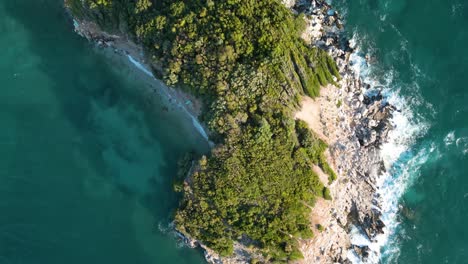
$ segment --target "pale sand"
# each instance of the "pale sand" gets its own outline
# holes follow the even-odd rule
[[[306,96],[302,99],[300,111],[296,112],[295,118],[300,119],[306,122],[315,134],[316,134],[330,146],[337,142],[337,141],[342,135],[342,122],[345,121],[341,119],[342,114],[340,113],[343,106],[338,106],[341,99],[339,89],[341,89],[331,85],[321,88],[320,96],[314,99]]]
[[[339,226],[333,214],[337,210],[343,212],[345,208],[337,205],[337,199],[329,201],[319,198],[316,203],[311,213],[311,227],[315,235],[313,239],[307,240],[301,240],[300,245],[301,250],[304,254],[305,258],[298,263],[330,263],[328,259],[324,258],[324,253],[326,255],[335,249],[347,248],[348,241],[347,234],[343,228]],[[330,146],[338,143],[346,134],[343,129],[344,123],[344,119],[338,117],[342,116],[342,110],[337,105],[340,98],[344,98],[342,93],[335,87],[330,85],[321,89],[321,95],[315,99],[304,97],[301,110],[296,113],[295,118],[303,120],[307,123],[314,132]],[[104,33],[92,25],[84,23],[80,25],[85,32],[100,36],[104,35],[112,39],[109,44],[118,52],[124,51],[143,64],[146,68],[150,68],[140,47],[136,45],[124,37]],[[196,116],[200,113],[201,103],[197,100],[189,95],[168,87],[162,89],[172,94],[177,92],[176,101],[183,103],[190,99],[193,103],[187,107],[189,111]],[[334,198],[340,198],[341,194],[347,190],[341,181],[335,181],[329,187]],[[318,174],[322,182],[327,186],[328,184],[328,177],[319,167],[315,166],[312,169]],[[344,176],[336,168],[333,154],[327,151],[327,159],[330,165],[339,175],[338,177]],[[324,226],[325,231],[321,232],[316,229],[317,224]],[[158,69],[158,65],[153,64],[152,67]],[[148,80],[153,88],[153,80]]]
[[[329,187],[334,198],[331,202],[318,197],[310,215],[311,227],[314,233],[313,239],[305,240],[301,240],[300,247],[304,255],[304,259],[297,262],[302,264],[317,263],[329,263],[330,259],[324,258],[322,254],[326,254],[331,250],[338,249],[342,246],[347,244],[348,239],[347,234],[344,229],[340,227],[333,216],[334,209],[340,208],[337,204],[344,188],[339,180],[333,182],[330,186],[328,183],[328,177],[316,164],[312,168],[325,186]],[[300,119],[306,122],[314,133],[316,134],[330,146],[333,146],[342,140],[346,135],[343,128],[344,120],[340,118],[345,105],[338,107],[338,103],[342,98],[342,93],[339,88],[331,85],[322,88],[320,96],[314,99],[308,97],[304,97],[301,103],[301,109],[295,114],[295,118]],[[326,152],[327,160],[330,165],[338,175],[339,179],[341,176],[335,165],[334,155],[328,150]],[[317,229],[318,223],[326,229],[322,232]]]
[[[323,133],[324,130],[322,121],[321,120],[321,98],[312,99],[312,98],[305,96],[301,104],[301,110],[295,114],[295,118],[305,121],[314,132],[323,140],[328,143],[329,139]]]

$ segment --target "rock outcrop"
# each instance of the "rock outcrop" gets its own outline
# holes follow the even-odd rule
[[[314,223],[314,214],[322,216],[323,231],[314,230],[315,235],[314,239],[301,241],[301,249],[305,258],[301,263],[350,263],[347,252],[352,251],[362,260],[366,262],[373,253],[368,246],[352,245],[349,234],[352,225],[363,232],[370,242],[375,240],[377,235],[384,232],[384,224],[380,218],[379,203],[376,195],[376,179],[385,170],[380,154],[380,146],[386,142],[388,135],[392,128],[391,120],[395,107],[387,103],[380,91],[374,89],[372,94],[368,85],[363,82],[359,73],[353,70],[351,58],[355,48],[346,36],[339,13],[323,0],[281,0],[285,5],[297,13],[302,12],[306,14],[306,29],[302,36],[307,43],[317,46],[327,51],[337,64],[342,79],[335,80],[339,88],[330,86],[323,89],[320,98],[316,99],[321,108],[320,114],[323,130],[317,132],[325,137],[329,145],[328,156],[330,163],[339,176],[337,180],[329,186],[333,198],[333,202],[319,201],[311,216]],[[124,38],[102,32],[95,24],[84,21],[75,21],[75,27],[78,33],[102,46],[119,47],[118,51],[144,61],[142,49]],[[261,260],[262,258],[239,243],[235,243],[234,256],[227,258],[222,258],[214,252],[197,241],[181,235],[188,245],[194,247],[203,247],[206,259],[210,263],[249,263],[253,258]],[[155,69],[159,65],[150,65]]]
[[[322,123],[323,130],[317,134],[324,134],[329,145],[330,161],[338,175],[338,180],[329,186],[334,200],[325,207],[328,211],[328,217],[324,217],[322,225],[326,228],[323,232],[315,232],[316,237],[308,241],[302,241],[302,250],[305,257],[303,263],[349,263],[348,257],[350,252],[362,261],[372,262],[377,254],[367,246],[353,245],[350,237],[351,227],[357,228],[369,242],[375,241],[378,235],[383,233],[385,226],[381,219],[379,199],[376,195],[377,185],[377,180],[386,170],[380,154],[380,147],[387,141],[389,133],[393,127],[391,120],[396,109],[386,101],[380,90],[365,83],[353,60],[356,56],[353,44],[346,35],[338,12],[324,1],[318,0],[300,0],[294,6],[296,12],[305,12],[308,27],[303,36],[306,42],[324,49],[330,54],[337,64],[341,77],[337,82],[337,87],[327,87],[322,89],[320,97],[316,99],[316,103],[320,105],[320,119]],[[362,62],[368,64],[366,60],[362,57]],[[314,208],[315,212],[324,208]]]

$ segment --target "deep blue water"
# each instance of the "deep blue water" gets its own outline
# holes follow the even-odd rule
[[[362,0],[352,1],[336,0],[332,2],[344,15],[349,36],[356,39],[363,54],[371,54],[373,61],[369,78],[377,81],[386,87],[387,93],[402,111],[392,143],[385,148],[383,154],[393,161],[391,174],[382,191],[387,199],[385,207],[392,208],[385,217],[391,228],[387,242],[382,249],[382,263],[468,263],[468,230],[466,226],[468,215],[468,21],[468,2],[461,0]],[[392,157],[396,152],[399,158]]]

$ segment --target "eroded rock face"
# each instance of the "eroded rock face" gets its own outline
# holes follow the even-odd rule
[[[297,12],[307,13],[306,20],[307,28],[302,36],[306,42],[326,50],[337,64],[341,77],[337,82],[341,88],[329,88],[321,100],[323,111],[320,116],[324,129],[323,134],[329,138],[329,162],[340,177],[330,187],[333,200],[326,209],[328,215],[324,232],[317,233],[313,241],[302,241],[301,248],[305,257],[302,263],[350,263],[347,257],[348,250],[353,250],[363,261],[369,257],[370,248],[351,244],[348,233],[352,225],[359,227],[372,242],[378,234],[384,233],[384,224],[380,219],[378,199],[375,195],[377,178],[385,169],[379,154],[379,148],[386,140],[389,132],[392,128],[391,118],[395,108],[387,103],[380,92],[370,94],[365,92],[371,89],[370,85],[363,83],[358,73],[353,71],[350,60],[354,47],[345,36],[339,13],[322,0],[282,0],[283,4]],[[196,247],[201,246],[205,251],[205,257],[209,263],[249,263],[254,253],[242,244],[235,243],[235,255],[229,258],[222,258],[213,251],[196,241],[187,238],[187,244]],[[77,28],[82,35],[105,46],[117,41],[121,37],[105,34],[98,34],[93,25],[82,22]],[[261,255],[254,258],[261,259]]]

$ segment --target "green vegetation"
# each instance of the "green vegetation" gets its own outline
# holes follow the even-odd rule
[[[323,190],[322,197],[327,200],[332,200],[331,193],[330,195],[330,191],[326,186]]]
[[[340,100],[342,99],[338,100],[336,107],[337,105],[337,108],[340,108],[342,105],[342,100]]]
[[[216,144],[209,157],[202,157],[193,167],[187,184],[175,184],[175,189],[183,191],[184,197],[175,216],[177,227],[180,231],[199,240],[222,255],[230,255],[233,251],[233,242],[241,240],[261,252],[267,260],[280,262],[302,258],[297,246],[299,238],[308,238],[313,235],[310,228],[309,213],[317,195],[331,200],[330,194],[311,169],[312,164],[319,165],[329,176],[331,182],[336,176],[327,163],[323,153],[327,146],[301,121],[295,121],[292,117],[302,95],[317,96],[321,85],[333,82],[333,76],[338,76],[336,65],[324,51],[307,45],[299,36],[305,24],[302,15],[295,16],[277,0],[93,0],[66,0],[67,4],[76,16],[96,21],[101,27],[111,32],[129,35],[136,41],[143,44],[158,76],[162,77],[169,85],[175,85],[203,99],[205,108],[202,118],[213,133],[211,138]],[[186,173],[189,166],[184,166]]]
[[[316,227],[318,231],[323,232],[325,230],[324,226],[320,225],[322,224],[317,224]]]

